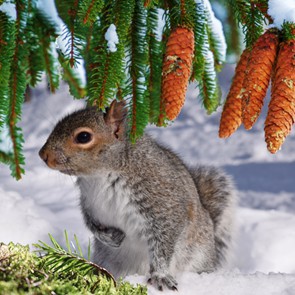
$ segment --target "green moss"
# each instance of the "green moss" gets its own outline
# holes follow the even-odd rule
[[[94,294],[122,295],[129,294],[139,295],[143,294],[147,294],[147,288],[139,285],[134,286],[126,282],[122,282],[115,286],[113,280],[104,276],[91,273],[86,275],[82,275],[75,270],[71,270],[59,272],[51,271],[46,265],[43,258],[31,252],[29,246],[22,246],[24,245],[10,243],[7,245],[0,243],[0,295],[28,294],[36,295],[49,294],[75,294],[79,295]]]

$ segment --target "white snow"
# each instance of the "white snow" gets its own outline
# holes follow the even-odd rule
[[[166,291],[160,292],[149,286],[149,294],[211,295],[251,295],[255,294],[264,295],[274,294],[281,295],[295,295],[295,184],[294,180],[295,158],[295,140],[294,131],[287,139],[281,151],[274,156],[267,152],[263,136],[263,126],[267,108],[263,108],[263,114],[250,132],[241,128],[227,140],[218,139],[218,127],[220,111],[210,116],[202,109],[196,98],[198,94],[194,85],[190,85],[185,106],[179,117],[173,125],[165,129],[150,127],[149,131],[154,137],[172,147],[190,164],[199,163],[221,166],[234,177],[239,190],[240,204],[237,213],[237,232],[236,247],[233,253],[233,261],[228,267],[210,274],[199,274],[187,273],[178,275],[178,292]],[[89,239],[91,235],[84,225],[79,208],[79,198],[74,178],[49,170],[39,158],[38,152],[55,124],[63,116],[83,106],[82,101],[73,101],[68,94],[68,87],[62,85],[56,94],[47,94],[45,82],[34,90],[32,101],[24,105],[22,125],[25,136],[26,175],[18,182],[11,178],[9,168],[0,163],[0,241],[7,243],[11,241],[31,244],[41,240],[49,243],[48,233],[52,234],[60,243],[64,241],[63,232],[66,228],[70,237],[76,234],[86,252]],[[226,66],[219,76],[224,95],[228,89],[233,73],[233,66]],[[142,276],[131,276],[126,279],[134,283],[146,283],[147,278]]]
[[[156,36],[159,41],[161,41],[163,36],[163,30],[165,25],[164,14],[164,10],[160,8],[158,10],[158,28],[156,32],[155,31],[156,35]]]
[[[37,0],[36,3],[38,9],[43,12],[46,16],[50,18],[50,20],[54,22],[56,25],[56,26],[58,33],[61,33],[61,29],[63,25],[63,22],[59,16],[55,5],[54,2],[54,0]]]
[[[159,295],[163,294],[176,295],[237,295],[241,294],[244,295],[293,295],[295,291],[295,279],[294,275],[290,275],[277,273],[266,274],[259,272],[252,274],[242,274],[236,270],[231,272],[217,272],[213,274],[209,274],[205,273],[198,275],[191,273],[186,273],[177,278],[179,283],[178,292],[172,291],[167,291],[163,292],[155,290],[153,287],[149,287],[148,292],[149,295]],[[146,280],[142,277],[131,276],[126,279],[134,284],[139,283],[144,284]]]
[[[274,21],[273,25],[276,27],[280,28],[284,22],[284,21],[288,22],[292,22],[295,23],[295,0],[289,0],[285,1],[277,0],[269,0],[268,5],[268,14],[272,17]]]
[[[111,52],[116,52],[117,50],[116,44],[120,43],[119,42],[119,39],[116,30],[116,26],[113,24],[111,24],[105,34],[105,39],[107,42],[108,50]]]
[[[225,38],[223,31],[223,27],[221,21],[218,19],[216,17],[212,9],[212,8],[211,4],[209,0],[205,0],[204,3],[204,4],[207,9],[209,16],[209,23],[211,23],[212,29],[212,33],[215,39],[218,40],[218,46],[219,44],[218,52],[220,57],[220,61],[222,62],[226,60],[226,52],[227,46]]]
[[[9,130],[7,126],[5,125],[4,124],[1,128],[0,137],[0,150],[5,152],[7,153],[11,151],[12,145],[11,139],[9,137]]]
[[[15,4],[11,3],[2,3],[4,4],[0,5],[0,11],[2,11],[6,13],[12,20],[16,20],[16,13]]]

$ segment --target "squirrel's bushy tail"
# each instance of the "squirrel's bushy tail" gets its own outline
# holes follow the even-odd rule
[[[227,261],[232,247],[234,230],[235,207],[237,202],[236,193],[231,180],[227,175],[217,168],[208,166],[198,166],[200,167],[191,168],[190,172],[195,183],[200,197],[200,200],[205,209],[209,212],[210,216],[213,221],[215,234],[215,241],[218,264],[220,265]]]

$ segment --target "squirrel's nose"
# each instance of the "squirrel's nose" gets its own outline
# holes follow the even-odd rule
[[[40,159],[41,158],[50,168],[54,168],[56,164],[56,161],[54,155],[48,151],[48,150],[43,147],[39,152]]]
[[[47,164],[48,160],[48,154],[43,148],[39,151],[39,155],[42,160]]]

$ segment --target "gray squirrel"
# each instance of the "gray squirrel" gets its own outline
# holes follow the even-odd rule
[[[201,272],[212,272],[225,262],[231,249],[234,225],[234,214],[236,202],[235,191],[229,177],[214,167],[201,166],[190,169],[173,151],[155,142],[152,138],[145,134],[135,144],[131,143],[127,134],[127,110],[124,102],[113,101],[110,107],[104,113],[95,107],[89,107],[75,112],[67,116],[57,124],[39,153],[41,157],[49,167],[66,174],[77,176],[77,184],[80,190],[80,205],[86,225],[94,235],[93,250],[93,261],[109,270],[115,277],[119,277],[137,273],[149,276],[148,282],[160,290],[167,288],[177,291],[176,273],[184,271]]]

